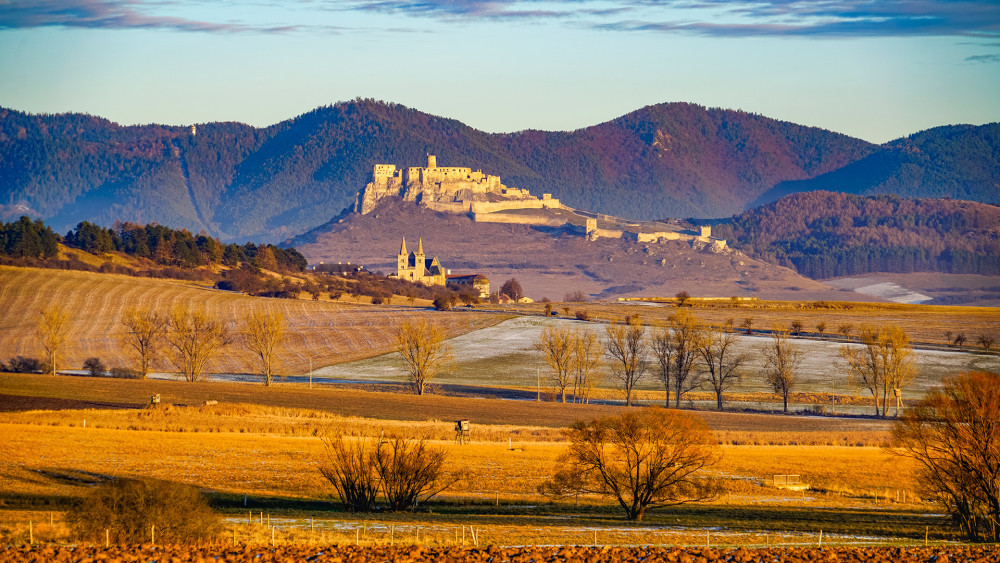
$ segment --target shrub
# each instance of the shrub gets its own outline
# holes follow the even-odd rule
[[[10,359],[6,367],[6,371],[17,373],[41,373],[48,371],[45,363],[35,358],[21,356],[17,356]]]
[[[590,320],[589,319],[589,314],[587,310],[579,310],[575,311],[575,316],[577,320],[586,321]]]
[[[105,375],[107,368],[99,358],[95,357],[90,357],[85,360],[82,369],[87,370],[92,377],[99,377]]]
[[[100,485],[84,498],[76,503],[67,515],[67,521],[76,536],[82,540],[103,541],[107,532],[110,539],[119,544],[139,544],[150,540],[154,525],[157,543],[187,543],[210,538],[222,530],[219,517],[209,506],[205,498],[194,488],[180,483],[150,479],[133,479],[119,478]]]
[[[450,296],[444,295],[439,295],[433,300],[433,305],[435,309],[441,311],[450,310],[452,307],[452,301]]]
[[[141,373],[137,370],[129,368],[121,367],[112,367],[109,372],[110,376],[114,378],[133,379],[140,379]]]
[[[409,510],[415,507],[418,501],[429,499],[453,484],[457,478],[441,480],[446,458],[445,452],[428,447],[425,441],[397,437],[389,438],[383,436],[376,440],[364,439],[349,442],[343,435],[331,438],[324,438],[327,452],[327,464],[321,465],[319,470],[333,485],[346,508],[356,512],[366,512],[376,509],[376,496],[381,490],[386,502],[386,508],[393,511]]]

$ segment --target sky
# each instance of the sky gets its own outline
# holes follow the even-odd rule
[[[526,129],[573,130],[607,121],[649,104],[680,101],[751,112],[881,143],[942,124],[1000,122],[1000,1],[922,0],[289,0],[0,0],[0,107],[33,113],[84,112],[124,124],[158,123],[176,125],[232,120],[264,127],[326,105],[361,97],[394,102],[491,132],[512,132]]]

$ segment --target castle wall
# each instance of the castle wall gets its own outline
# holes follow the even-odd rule
[[[561,208],[561,206],[558,199],[541,200],[535,199],[527,199],[523,200],[518,200],[495,202],[470,202],[470,212],[475,213],[490,213],[500,211],[523,209]]]
[[[553,217],[544,217],[516,214],[508,214],[501,212],[492,212],[488,213],[473,213],[473,218],[474,222],[489,223],[502,223],[551,226],[556,227],[562,226],[566,224],[566,220]]]

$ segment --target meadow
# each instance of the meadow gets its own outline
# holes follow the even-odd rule
[[[126,365],[117,337],[124,308],[138,304],[164,312],[177,304],[196,305],[232,324],[247,310],[281,311],[290,325],[282,353],[285,374],[301,374],[313,367],[315,382],[300,376],[281,379],[270,387],[220,374],[250,371],[245,357],[232,349],[210,365],[211,379],[191,384],[166,377],[141,380],[0,373],[0,542],[72,541],[61,514],[93,485],[117,476],[147,476],[179,481],[201,487],[225,518],[227,533],[220,541],[254,545],[394,544],[402,542],[438,547],[484,544],[517,545],[584,545],[789,546],[814,545],[822,533],[826,542],[843,545],[918,545],[959,539],[938,506],[924,497],[913,475],[914,463],[887,450],[891,421],[843,414],[867,411],[868,401],[847,384],[833,363],[841,344],[831,337],[839,323],[897,323],[938,350],[919,351],[922,373],[907,399],[916,399],[948,373],[970,368],[995,369],[999,357],[941,347],[945,331],[986,332],[999,328],[995,309],[857,304],[718,303],[695,305],[694,314],[715,325],[753,315],[757,329],[798,320],[809,330],[823,319],[828,335],[795,340],[808,349],[812,370],[793,399],[798,415],[688,410],[708,424],[722,448],[723,459],[706,473],[720,482],[720,495],[710,502],[655,509],[640,523],[627,523],[606,499],[590,497],[556,500],[535,492],[552,475],[567,444],[562,430],[575,421],[621,413],[624,408],[610,379],[597,391],[594,404],[557,404],[544,380],[546,368],[533,344],[541,329],[553,323],[572,323],[601,331],[601,324],[543,317],[543,305],[485,306],[448,313],[397,304],[376,306],[324,301],[251,298],[183,282],[21,268],[0,268],[0,349],[4,356],[41,354],[34,344],[34,315],[44,304],[57,303],[72,313],[67,358],[71,365],[97,355],[110,365]],[[357,440],[385,433],[426,440],[448,453],[448,474],[460,477],[454,486],[412,513],[351,514],[343,511],[316,467],[324,461],[323,435],[345,434]],[[434,381],[429,395],[402,394],[403,380],[391,351],[394,328],[405,319],[427,317],[446,327],[456,357],[451,369]],[[583,308],[593,320],[612,320],[637,312],[649,323],[660,323],[675,309],[666,305],[556,304],[561,317]],[[776,398],[750,379],[726,397],[739,408],[766,409]],[[795,475],[810,488],[799,492],[775,487],[773,475]],[[456,444],[453,428],[456,419],[472,419],[471,444]],[[643,403],[662,403],[662,393],[650,378],[636,394]],[[709,395],[696,391],[681,406],[695,407]],[[160,395],[161,405],[148,409],[151,395]],[[750,353],[760,339],[743,337]]]
[[[626,523],[608,501],[594,496],[558,501],[537,494],[536,487],[553,473],[558,458],[567,446],[561,431],[570,421],[621,412],[622,407],[407,395],[344,389],[309,389],[306,385],[283,383],[271,388],[243,383],[109,380],[99,378],[3,374],[0,378],[0,397],[51,396],[56,400],[119,397],[122,407],[158,391],[164,402],[157,408],[78,409],[0,412],[0,504],[0,534],[15,542],[33,521],[32,533],[42,540],[69,541],[61,511],[91,485],[113,476],[149,476],[191,483],[207,491],[239,542],[267,546],[273,533],[278,543],[368,541],[369,545],[403,541],[432,546],[453,545],[462,527],[475,526],[481,542],[505,545],[574,544],[625,545],[703,545],[707,534],[712,545],[799,545],[814,542],[822,529],[827,542],[849,545],[920,543],[929,526],[935,541],[955,539],[935,507],[919,497],[910,462],[885,450],[888,422],[879,420],[700,412],[722,443],[723,459],[708,472],[722,483],[722,492],[714,502],[655,510],[641,523]],[[461,477],[457,484],[413,513],[367,515],[343,513],[317,468],[324,458],[322,435],[378,436],[383,432],[427,439],[448,453],[448,473]],[[769,479],[773,475],[797,474],[811,489],[796,492],[773,487]],[[463,416],[474,420],[471,444],[455,443],[452,419]],[[363,405],[366,415],[350,416],[351,405]]]

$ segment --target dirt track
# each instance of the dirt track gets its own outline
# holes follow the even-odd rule
[[[847,563],[860,562],[910,563],[915,562],[952,563],[963,562],[988,562],[1000,560],[1000,546],[987,547],[977,546],[937,548],[901,548],[863,547],[730,549],[637,547],[633,548],[578,547],[468,548],[432,548],[408,546],[392,547],[357,547],[351,546],[305,547],[288,546],[273,548],[256,547],[194,548],[180,546],[116,548],[23,546],[0,548],[0,563],[45,561],[60,562],[130,562],[135,561],[178,562],[290,562],[294,561],[343,562],[379,561],[422,562],[486,562],[493,563],[526,561],[543,562],[624,562],[657,561],[684,563],[705,563],[719,561],[746,563],[761,561],[793,563],[811,561]]]

